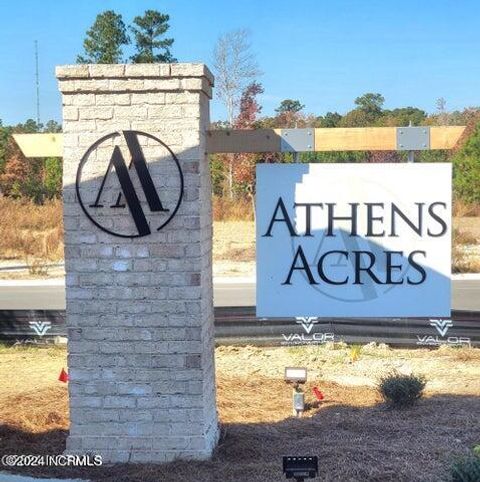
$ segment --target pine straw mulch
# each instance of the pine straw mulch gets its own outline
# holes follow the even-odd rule
[[[175,462],[164,465],[131,465],[121,464],[96,468],[44,468],[26,469],[22,473],[39,476],[83,478],[98,481],[183,481],[187,482],[282,481],[281,462],[283,455],[319,455],[319,479],[325,481],[444,481],[452,460],[480,440],[478,421],[479,400],[476,396],[432,395],[420,401],[416,407],[402,411],[390,410],[381,403],[375,390],[367,387],[349,387],[327,382],[318,385],[327,397],[320,407],[314,400],[310,384],[306,388],[306,401],[309,408],[303,419],[291,418],[291,389],[282,380],[255,376],[243,378],[220,375],[218,379],[218,403],[222,428],[222,439],[211,461],[201,462]],[[64,450],[68,427],[67,389],[63,385],[7,397],[0,408],[0,454],[61,454]]]

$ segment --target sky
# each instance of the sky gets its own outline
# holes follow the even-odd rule
[[[176,39],[171,52],[180,62],[203,62],[212,67],[213,47],[219,36],[231,30],[245,28],[250,29],[252,47],[263,74],[258,78],[266,91],[260,99],[264,115],[271,115],[284,98],[299,99],[305,106],[305,112],[321,115],[329,111],[347,112],[354,107],[354,98],[367,92],[379,92],[386,98],[385,108],[415,106],[434,113],[438,97],[446,98],[448,111],[480,104],[480,2],[473,0],[404,0],[400,2],[389,0],[301,0],[296,2],[281,0],[244,0],[240,1],[212,0],[101,0],[0,0],[0,118],[5,126],[36,117],[34,41],[39,45],[41,121],[61,120],[61,102],[54,73],[55,66],[74,63],[77,55],[83,51],[82,44],[86,32],[100,12],[111,9],[121,14],[126,24],[149,8],[170,14],[170,28],[168,35]],[[212,120],[226,119],[226,113],[220,101],[214,98],[211,108]],[[131,55],[131,47],[126,47],[125,56]]]

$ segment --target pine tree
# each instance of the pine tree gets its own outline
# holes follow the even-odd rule
[[[122,63],[122,46],[130,42],[122,16],[111,10],[98,14],[93,25],[87,32],[87,36],[84,42],[84,46],[85,56],[79,55],[76,63],[113,64]]]
[[[174,42],[174,38],[162,38],[169,28],[169,15],[153,10],[146,10],[144,15],[135,17],[133,23],[135,25],[130,27],[135,39],[136,53],[131,58],[134,63],[169,63],[176,62],[171,53],[170,48]],[[155,53],[156,49],[159,52]]]

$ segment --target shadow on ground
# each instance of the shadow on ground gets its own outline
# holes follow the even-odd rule
[[[11,472],[37,476],[83,478],[98,481],[183,481],[187,482],[282,481],[281,462],[283,455],[317,455],[319,459],[319,481],[431,481],[448,480],[449,466],[455,458],[464,454],[480,439],[478,419],[479,398],[474,396],[448,395],[434,395],[421,400],[415,407],[407,410],[391,410],[381,403],[374,390],[364,387],[346,387],[331,383],[321,384],[327,399],[318,406],[313,397],[310,386],[306,386],[306,400],[311,407],[302,419],[290,418],[291,390],[280,380],[256,377],[251,379],[223,378],[218,379],[219,408],[222,422],[222,439],[212,459],[206,462],[175,462],[164,465],[119,465],[88,468],[17,468]],[[60,454],[64,451],[68,425],[67,403],[65,386],[22,397],[14,397],[1,409],[2,423],[0,427],[0,454]]]

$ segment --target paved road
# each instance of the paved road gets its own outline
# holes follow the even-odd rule
[[[0,281],[0,310],[39,310],[43,309],[50,310],[65,310],[65,294],[63,282],[52,280],[48,282],[18,282],[13,286],[4,281]],[[255,284],[251,282],[230,282],[215,283],[214,292],[215,306],[255,306]],[[452,309],[463,310],[480,311],[480,279],[453,280]]]

